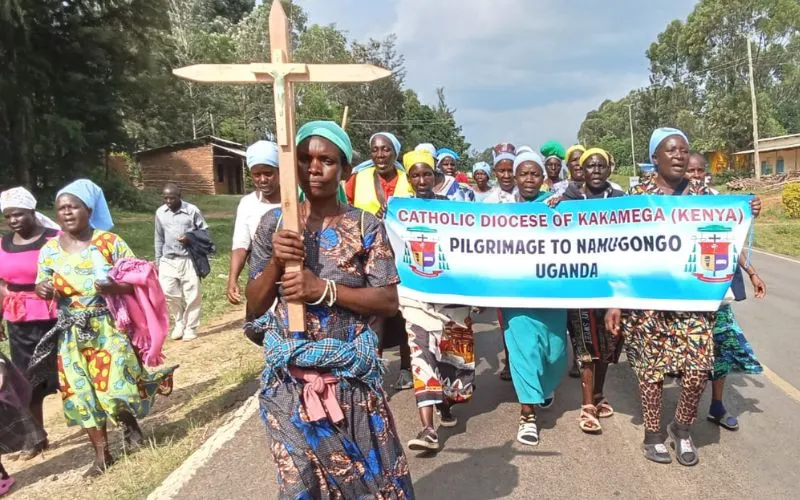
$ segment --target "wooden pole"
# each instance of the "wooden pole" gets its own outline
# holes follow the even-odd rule
[[[629,113],[629,118],[631,141],[631,153],[632,155],[633,171],[635,175],[637,171],[637,164],[635,158],[634,134],[632,115],[632,105],[628,103]]]
[[[348,118],[349,108],[349,106],[345,106],[342,119],[341,126],[342,129],[346,130]]]
[[[754,78],[753,62],[752,57],[751,39],[748,37],[747,43],[749,72],[749,80],[751,96],[752,114],[752,127],[753,131],[755,174],[756,179],[761,179],[761,167],[759,145],[758,120],[758,114]]]

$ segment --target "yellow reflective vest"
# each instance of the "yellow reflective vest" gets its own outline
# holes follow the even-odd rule
[[[379,210],[381,205],[375,190],[375,174],[376,176],[375,167],[371,167],[356,173],[355,188],[353,206],[376,215]],[[392,197],[412,197],[413,191],[405,173],[398,170],[397,173],[398,177],[394,192]]]

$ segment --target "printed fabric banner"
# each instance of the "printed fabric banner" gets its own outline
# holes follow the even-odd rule
[[[403,198],[392,198],[388,205],[385,223],[394,250],[401,281],[399,295],[430,303],[501,307],[560,308],[609,308],[693,311],[715,311],[726,294],[752,221],[749,196],[632,196],[601,200],[563,201],[553,210],[544,203],[489,204]]]

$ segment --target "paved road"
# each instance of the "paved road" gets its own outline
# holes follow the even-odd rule
[[[798,473],[796,467],[800,445],[800,402],[789,395],[793,387],[773,383],[769,377],[731,377],[726,397],[729,410],[740,415],[742,430],[736,433],[725,432],[703,420],[696,426],[695,441],[701,448],[702,463],[694,468],[652,464],[644,459],[639,448],[643,432],[635,378],[626,363],[611,368],[607,384],[607,395],[619,413],[605,422],[603,435],[587,436],[578,429],[579,383],[565,377],[553,408],[539,411],[542,443],[536,448],[523,447],[514,441],[518,411],[512,386],[496,377],[501,354],[499,333],[494,324],[479,325],[476,340],[479,357],[476,398],[468,406],[458,408],[459,426],[439,433],[445,448],[435,456],[408,454],[418,499],[570,498],[733,498],[797,498]],[[753,261],[769,285],[769,297],[763,301],[752,300],[735,306],[737,315],[761,360],[776,374],[794,387],[800,387],[800,372],[795,361],[800,358],[800,348],[795,336],[800,320],[800,292],[795,288],[800,279],[800,264],[754,252]],[[268,453],[265,431],[255,415],[180,489],[177,499],[276,499],[275,469]],[[418,420],[410,391],[393,395],[392,406],[404,441],[418,432]],[[670,383],[666,389],[665,423],[677,401],[678,387]],[[709,404],[710,390],[701,402],[702,416]],[[390,378],[398,368],[395,360]]]

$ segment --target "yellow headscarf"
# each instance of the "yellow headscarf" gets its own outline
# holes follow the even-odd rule
[[[436,165],[434,158],[428,150],[417,150],[406,153],[403,157],[403,164],[407,172],[412,166],[418,163],[422,163],[431,167],[431,169],[436,169],[435,165]]]
[[[583,153],[580,159],[580,163],[582,166],[584,162],[588,160],[591,156],[595,155],[599,155],[605,159],[608,164],[609,162],[609,158],[608,153],[604,150],[600,148],[590,148]]]
[[[571,156],[575,151],[579,151],[583,153],[586,149],[585,147],[579,144],[577,144],[569,147],[566,152],[565,157],[565,161],[569,161],[569,160]]]

